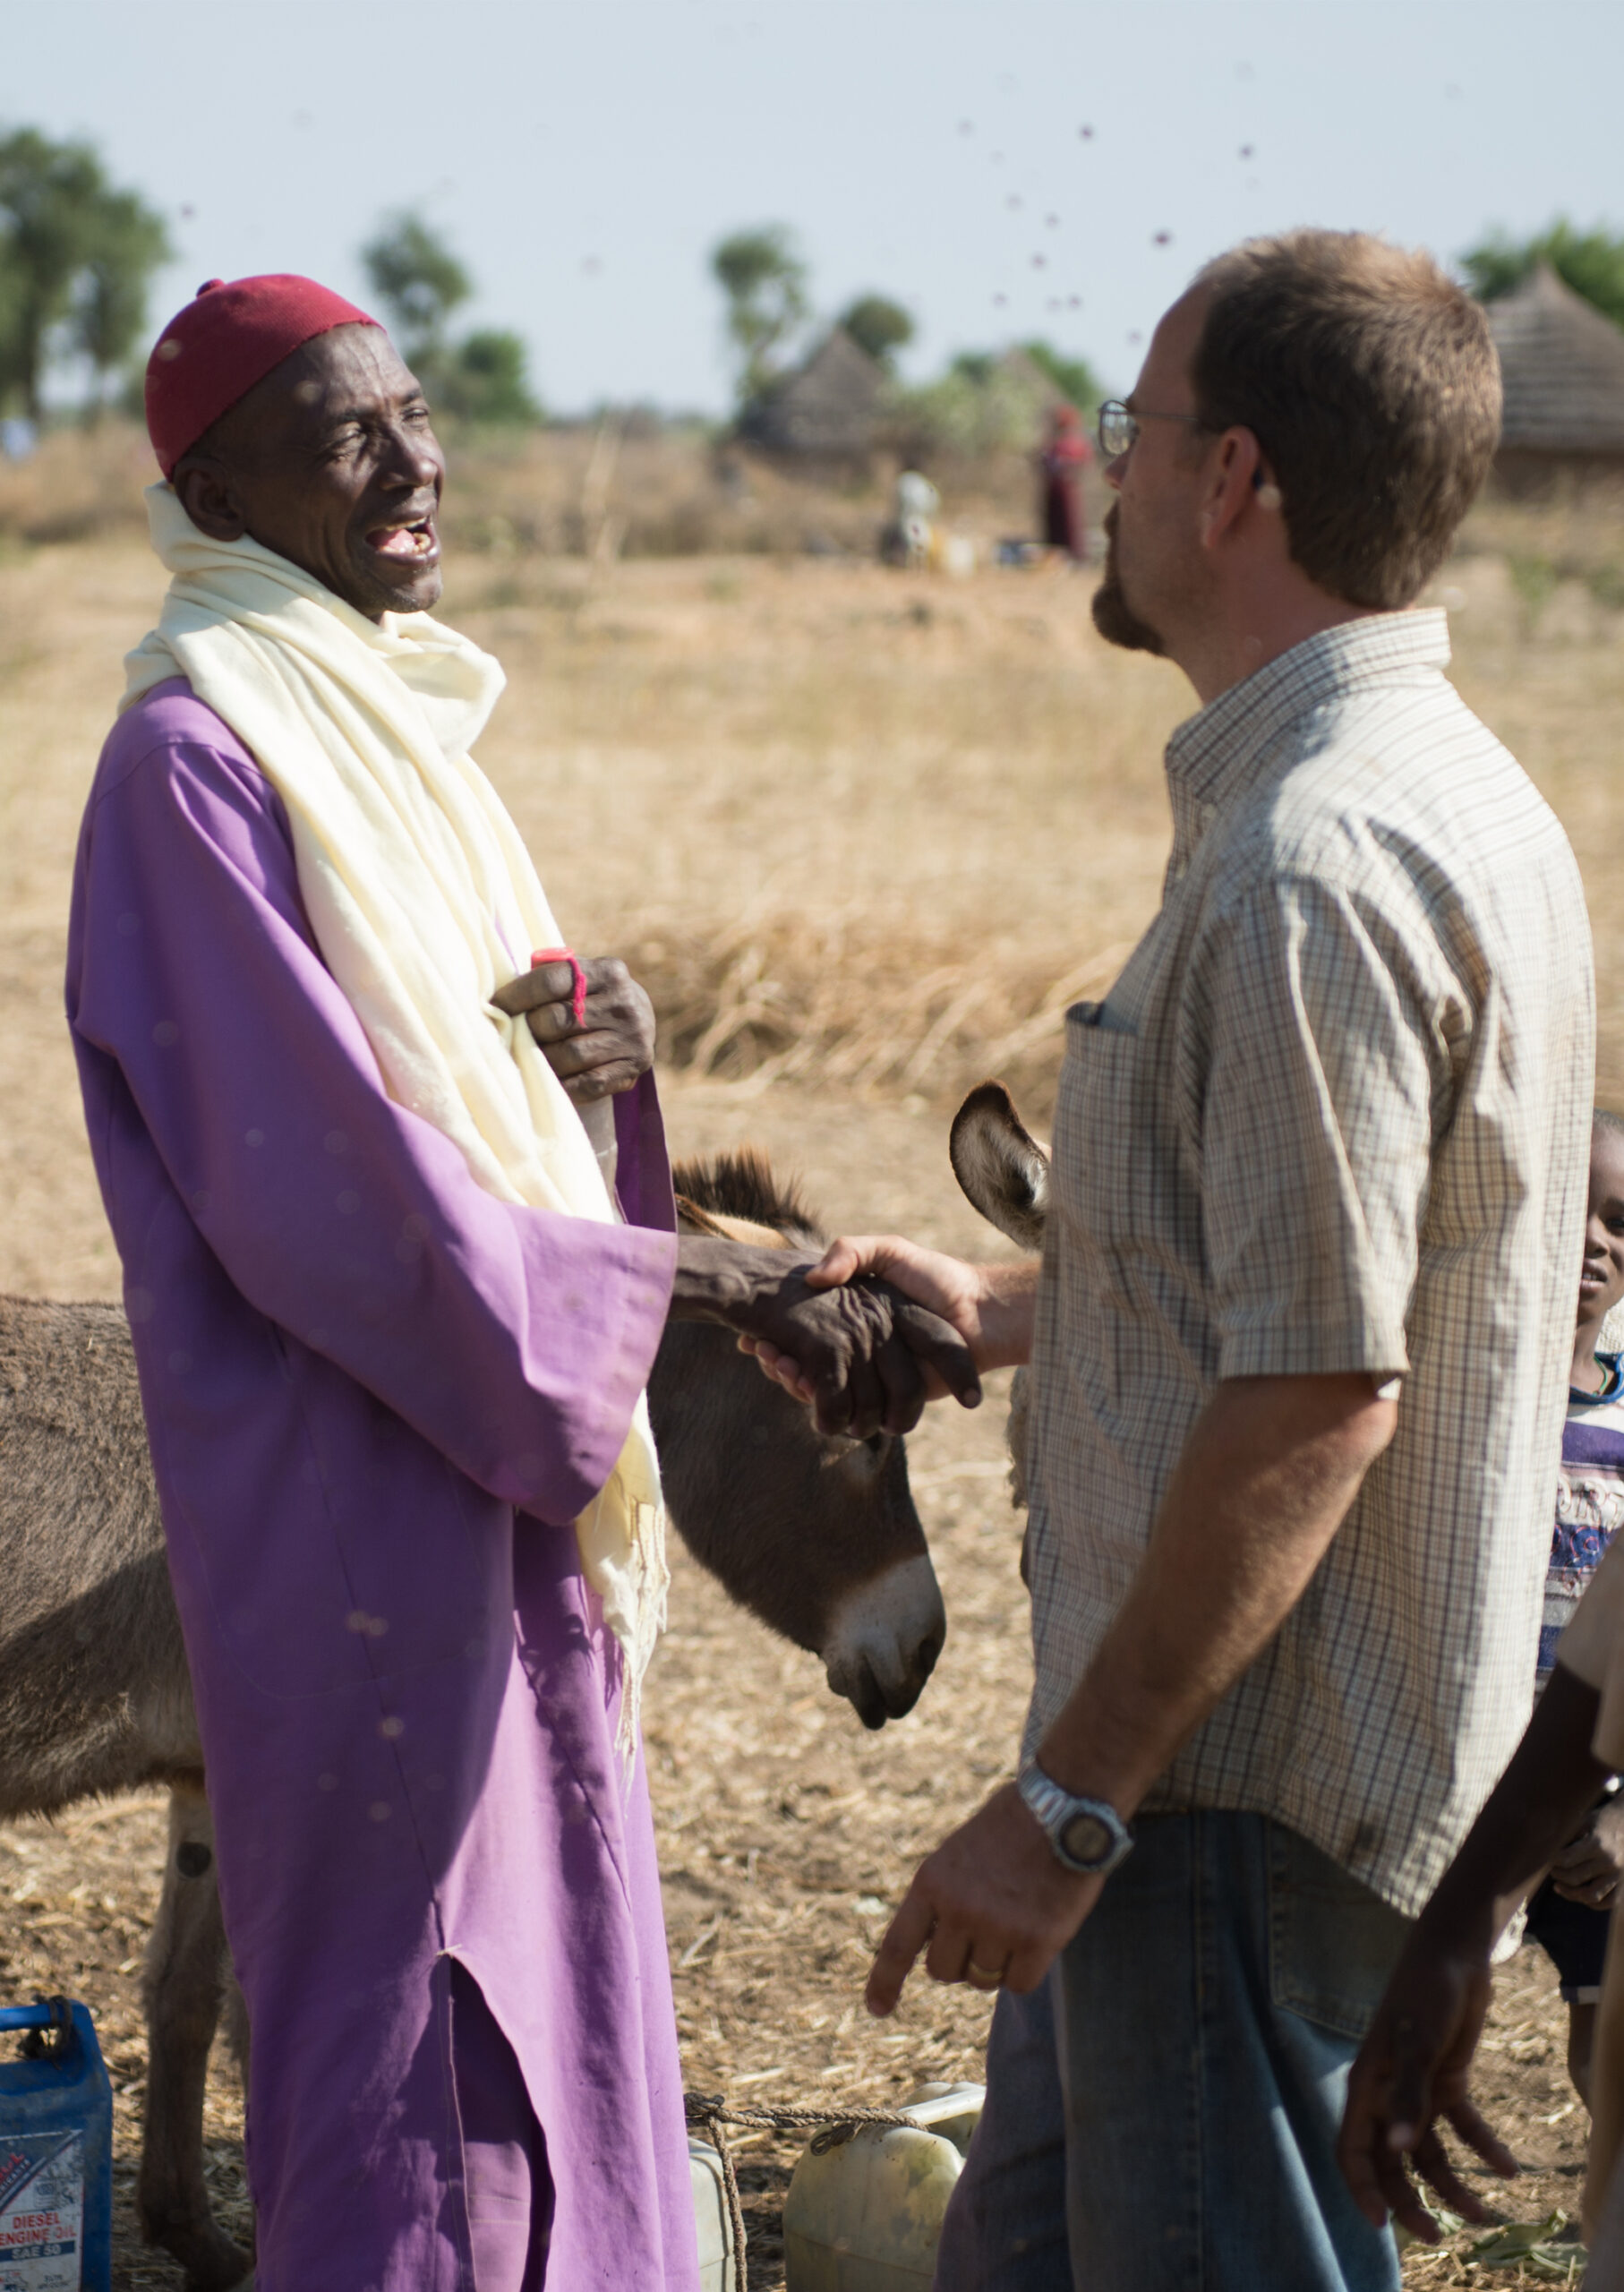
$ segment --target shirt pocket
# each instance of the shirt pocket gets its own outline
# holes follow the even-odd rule
[[[1056,1208],[1077,1244],[1107,1251],[1145,1236],[1153,1194],[1150,1160],[1146,1150],[1151,1110],[1144,1100],[1146,1073],[1142,1042],[1133,1022],[1107,1003],[1079,1003],[1066,1013],[1064,1056],[1056,1101],[1052,1178]]]

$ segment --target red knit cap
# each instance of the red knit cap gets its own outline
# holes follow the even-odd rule
[[[380,323],[343,298],[308,278],[291,274],[272,274],[232,281],[209,280],[163,331],[149,360],[145,381],[145,406],[148,432],[165,477],[170,477],[178,460],[232,406],[302,344],[340,325]]]

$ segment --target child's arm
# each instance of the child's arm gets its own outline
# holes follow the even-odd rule
[[[1469,2071],[1490,1998],[1492,1948],[1521,1899],[1570,1838],[1608,1775],[1591,1749],[1602,1694],[1567,1669],[1560,1660],[1512,1761],[1416,1923],[1353,2068],[1338,2155],[1364,2215],[1380,2227],[1389,2211],[1423,2243],[1436,2243],[1440,2233],[1405,2170],[1405,2156],[1443,2200],[1471,2221],[1488,2218],[1480,2200],[1454,2174],[1436,2127],[1440,2117],[1494,2170],[1509,2177],[1517,2170],[1511,2154],[1475,2110],[1469,2095]]]

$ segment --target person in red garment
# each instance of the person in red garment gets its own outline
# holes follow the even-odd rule
[[[1084,475],[1093,458],[1076,408],[1066,403],[1054,407],[1049,417],[1049,433],[1039,457],[1042,531],[1046,546],[1064,552],[1075,563],[1086,561],[1087,533],[1083,491]]]

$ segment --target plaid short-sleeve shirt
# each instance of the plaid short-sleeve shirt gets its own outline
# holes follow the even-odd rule
[[[1137,1570],[1163,1491],[1198,1414],[1221,1379],[1360,1371],[1402,1378],[1397,1427],[1294,1614],[1162,1777],[1146,1810],[1215,1808],[1266,1812],[1295,1828],[1406,1912],[1423,1903],[1509,1754],[1528,1714],[1581,1259],[1594,1050],[1589,931],[1577,868],[1561,828],[1525,775],[1448,683],[1444,616],[1417,611],[1360,620],[1308,640],[1225,694],[1176,731],[1167,752],[1175,832],[1161,909],[1105,1001],[1072,1010],[1055,1124],[1052,1204],[1037,1313],[1029,1466],[1036,1689],[1027,1744],[1032,1746],[1085,1670]]]

